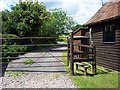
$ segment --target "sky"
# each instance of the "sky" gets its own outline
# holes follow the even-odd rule
[[[87,22],[102,6],[102,0],[37,0],[40,2],[44,2],[44,5],[45,3],[47,9],[50,10],[48,9],[62,8],[65,12],[66,10],[67,14],[71,16],[75,22],[79,24],[83,24]],[[20,1],[18,0],[0,0],[0,11],[4,10],[5,9],[9,9],[10,7],[10,5],[14,5]],[[104,4],[107,0],[103,0]],[[24,1],[26,0],[21,0]],[[34,1],[36,0],[32,0]]]

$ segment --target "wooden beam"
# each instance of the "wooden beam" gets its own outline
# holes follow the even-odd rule
[[[74,68],[73,55],[73,32],[71,32],[70,35],[70,70],[72,75],[74,75]]]

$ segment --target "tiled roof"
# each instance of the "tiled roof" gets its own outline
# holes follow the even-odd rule
[[[102,21],[110,19],[115,17],[120,16],[120,0],[109,0],[109,2],[107,2],[104,6],[100,8],[96,14],[86,23],[84,24],[87,25],[92,24]]]

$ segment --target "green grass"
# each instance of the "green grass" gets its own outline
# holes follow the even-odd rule
[[[32,64],[36,62],[34,61],[29,59],[27,60],[22,61],[26,64]]]
[[[79,70],[79,72],[75,70],[75,74],[74,76],[70,75],[70,70],[68,66],[66,66],[66,68],[67,71],[71,79],[75,85],[76,87],[81,88],[118,88],[118,76],[119,72],[111,70],[98,66],[97,67],[97,73],[96,75],[92,75],[84,76],[82,71],[81,73]],[[63,58],[65,63],[65,66],[67,63],[65,61],[67,61],[67,60],[64,56]],[[88,69],[88,73],[91,73],[91,71],[92,70]],[[66,52],[64,52],[63,55],[66,55]],[[81,68],[80,66],[79,69]]]
[[[78,88],[118,88],[118,74],[113,72],[114,73],[104,74],[100,74],[92,76],[86,76],[88,77],[82,76],[77,76],[79,75],[75,76],[71,77],[71,78],[75,84]]]
[[[17,77],[23,75],[27,75],[29,73],[25,72],[15,72],[9,71],[4,73],[6,74],[13,77]]]

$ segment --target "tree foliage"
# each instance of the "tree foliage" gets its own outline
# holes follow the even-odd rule
[[[3,33],[7,33],[14,34],[18,36],[37,36],[39,28],[42,26],[44,21],[47,21],[48,15],[48,10],[47,12],[46,8],[43,3],[40,3],[40,4],[37,2],[34,3],[30,2],[21,2],[20,4],[16,4],[16,6],[12,7],[12,11],[11,12],[7,11],[3,11],[3,23],[4,21],[3,28]]]
[[[75,23],[74,22],[72,18],[73,17],[68,16],[66,12],[61,9],[52,9],[54,10],[50,10],[50,17],[51,17],[49,21],[43,25],[43,29],[46,30],[47,34],[52,34],[56,36],[58,36],[62,34],[68,34],[69,32],[72,28]]]
[[[26,36],[57,36],[61,34],[67,34],[72,27],[73,27],[74,23],[74,22],[70,16],[68,16],[66,12],[61,9],[55,9],[48,11],[47,11],[45,6],[44,3],[35,2],[35,3],[27,1],[28,2],[22,2],[19,4],[17,4],[11,8],[11,11],[8,11],[6,10],[2,12],[3,26],[3,34],[7,34],[6,33],[10,34],[14,34],[21,37]]]
[[[21,2],[12,7],[10,11],[6,10],[2,11],[2,34],[3,38],[7,38],[14,37],[12,38],[21,37],[41,37],[45,36],[49,37],[54,36],[59,38],[59,35],[64,34],[68,34],[69,30],[73,27],[74,23],[71,17],[67,15],[67,13],[61,9],[55,9],[48,11],[45,6],[44,3],[39,3],[38,1],[34,2],[34,3],[29,0],[25,2]],[[31,44],[48,43],[55,43],[57,42],[55,41],[59,39],[46,40],[47,39],[38,40],[34,40],[29,39],[25,40],[3,40],[2,43],[4,45],[2,48],[2,52],[20,52],[29,51],[34,47],[28,47],[21,46],[19,47],[15,45],[19,44],[17,45],[27,44]],[[10,57],[16,55],[11,53],[9,55],[9,53],[7,54],[2,54],[3,57]],[[13,45],[13,47],[8,46],[10,45]]]
[[[76,25],[72,27],[73,32],[74,31],[78,29],[87,29],[87,27],[83,25],[77,24]]]

